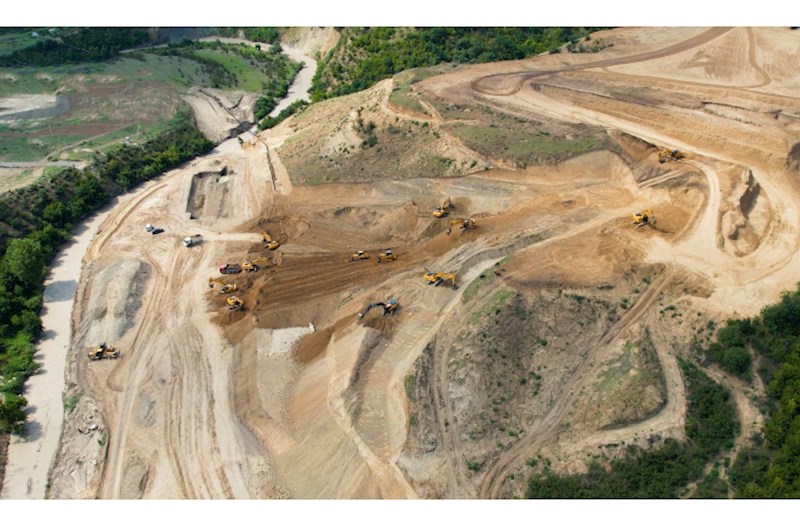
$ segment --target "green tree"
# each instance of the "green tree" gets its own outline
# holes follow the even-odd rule
[[[41,245],[37,242],[26,238],[21,239],[14,239],[9,242],[2,263],[2,272],[4,276],[12,278],[18,284],[22,286],[24,290],[31,291],[40,286],[40,282],[44,275],[46,263]]]

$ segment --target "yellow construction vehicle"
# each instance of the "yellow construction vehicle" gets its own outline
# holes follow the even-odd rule
[[[660,148],[658,152],[658,157],[659,163],[663,163],[668,161],[679,160],[685,158],[685,154],[679,150],[671,150],[664,148]]]
[[[388,314],[393,314],[399,306],[399,301],[393,298],[386,302],[376,302],[369,305],[362,311],[358,313],[358,318],[360,319],[364,317],[372,308],[377,307],[383,307],[384,310],[382,315],[385,316]]]
[[[442,200],[440,204],[432,213],[434,217],[439,218],[446,217],[449,213],[448,209],[452,207],[452,203],[449,197],[447,197]]]
[[[351,261],[364,260],[369,259],[370,256],[363,250],[358,250],[360,251],[354,252],[351,256]]]
[[[454,226],[459,226],[460,231],[464,231],[474,229],[477,225],[474,219],[470,217],[465,219],[456,219],[450,220],[449,225],[446,232],[449,236]]]
[[[253,260],[249,260],[241,264],[241,269],[247,272],[257,272],[260,267],[272,263],[267,259],[257,259]]]
[[[209,288],[213,288],[215,283],[219,284],[224,286],[229,284],[230,282],[222,278],[209,277],[208,282],[208,284]]]
[[[391,249],[387,249],[381,254],[377,255],[377,263],[389,262],[390,261],[394,261],[398,258]]]
[[[450,284],[451,288],[454,290],[458,289],[456,282],[456,273],[445,273],[439,272],[439,273],[428,271],[423,276],[424,279],[428,281],[428,285],[432,284],[437,287],[442,284],[446,282]]]
[[[101,344],[93,347],[88,353],[88,358],[94,361],[104,359],[114,359],[119,357],[119,352],[114,346],[108,345],[105,343],[101,343]]]
[[[244,304],[242,300],[236,296],[229,296],[226,300],[229,310],[238,310],[242,309]]]
[[[221,294],[225,294],[238,291],[238,285],[234,283],[230,283],[228,284],[224,284],[221,288],[219,292]]]
[[[273,240],[269,234],[265,231],[261,232],[263,239],[264,243],[269,250],[273,250],[277,249],[280,245],[277,241]]]
[[[637,225],[637,227],[642,227],[646,225],[651,225],[655,223],[655,218],[653,214],[652,210],[648,209],[637,213],[632,214],[633,224]]]

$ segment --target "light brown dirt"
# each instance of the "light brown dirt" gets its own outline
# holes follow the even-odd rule
[[[675,355],[686,353],[692,333],[708,320],[753,313],[800,279],[798,174],[785,162],[800,132],[800,100],[792,94],[798,80],[787,54],[800,45],[800,34],[771,28],[634,28],[604,32],[603,39],[615,45],[595,54],[555,54],[517,62],[464,67],[415,83],[411,91],[429,109],[428,130],[437,130],[435,147],[409,153],[423,156],[375,177],[315,168],[296,177],[306,155],[306,167],[326,162],[324,155],[359,166],[342,150],[354,145],[353,125],[361,112],[380,124],[409,130],[403,144],[422,144],[420,117],[393,110],[387,102],[392,83],[313,107],[261,136],[271,148],[278,184],[274,188],[263,143],[252,141],[240,147],[230,141],[211,154],[169,174],[118,204],[86,257],[90,270],[81,282],[69,380],[98,409],[108,434],[107,451],[98,451],[94,473],[85,473],[86,460],[65,437],[52,480],[53,495],[103,498],[409,498],[410,497],[519,497],[524,490],[525,462],[539,454],[551,459],[558,470],[580,470],[583,461],[598,453],[614,456],[623,442],[652,445],[667,437],[682,437],[686,399]],[[461,117],[435,110],[444,104],[477,111],[478,107],[541,124],[542,129],[607,130],[603,148],[551,165],[522,168],[482,157],[445,132],[445,124]],[[531,324],[549,341],[521,362],[489,363],[476,358],[472,330],[492,321],[514,296],[531,303],[537,320]],[[149,270],[146,280],[130,268],[113,284],[119,291],[142,287],[140,306],[128,315],[130,326],[113,331],[122,359],[88,365],[79,350],[93,343],[89,335],[110,334],[120,294],[114,296],[103,274],[137,261]],[[262,248],[259,232],[265,229],[282,242],[277,258],[258,272],[230,277],[240,288],[246,308],[228,312],[223,295],[208,289],[207,278],[223,263],[277,256]],[[496,427],[476,431],[481,405],[503,395],[496,384],[519,371],[541,371],[541,386],[537,395],[513,394],[515,403],[505,405],[514,435]],[[450,217],[476,217],[479,228],[445,234],[446,220],[433,219],[430,212],[445,194],[457,204]],[[458,272],[459,289],[427,286],[420,276],[427,270]],[[393,317],[373,312],[362,321],[354,315],[370,302],[397,298],[401,306]],[[313,326],[290,353],[274,330]],[[419,169],[427,155],[456,158],[455,167],[433,173]],[[655,146],[684,149],[687,160],[658,164]],[[644,229],[631,224],[630,213],[652,207],[658,222]],[[378,266],[374,258],[379,250],[393,248],[399,260]],[[203,246],[185,249],[179,239],[189,234],[203,233]],[[196,174],[222,170],[227,176],[191,186]],[[746,403],[738,404],[749,429],[760,425]],[[373,256],[367,261],[350,261],[350,254],[362,248]],[[469,159],[501,168],[470,172]],[[624,396],[627,389],[648,398],[639,405]],[[145,222],[166,228],[156,237],[143,229]],[[73,488],[75,473],[83,473],[84,492]],[[389,132],[377,142],[393,155]],[[510,334],[498,336],[497,346],[512,345]],[[471,282],[490,279],[476,294]],[[334,184],[323,184],[325,174],[337,173]]]

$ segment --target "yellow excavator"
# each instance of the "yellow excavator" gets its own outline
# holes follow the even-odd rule
[[[275,250],[281,245],[271,237],[265,230],[261,232],[263,239],[264,243],[269,250]]]
[[[208,286],[209,288],[213,288],[215,283],[219,284],[223,286],[228,285],[230,282],[226,280],[221,278],[209,277],[208,282]]]
[[[118,358],[120,353],[114,346],[108,345],[105,343],[101,343],[101,344],[93,347],[88,353],[88,358],[94,361],[104,359],[114,359]]]
[[[474,219],[470,217],[465,219],[456,219],[450,220],[449,225],[446,232],[449,236],[454,226],[459,226],[460,231],[462,232],[473,229],[477,227],[477,225]]]
[[[663,163],[669,161],[676,161],[685,158],[685,154],[679,150],[670,150],[666,148],[660,148],[658,152],[658,157],[659,163]]]
[[[439,218],[445,217],[449,214],[448,210],[452,207],[452,203],[449,197],[447,197],[442,200],[440,204],[432,213],[434,217]]]
[[[351,256],[351,261],[365,260],[369,259],[370,256],[363,250],[357,250],[359,251],[353,253]]]
[[[257,259],[253,260],[249,260],[242,263],[241,268],[243,271],[250,272],[257,272],[260,267],[272,263],[267,259]]]
[[[459,289],[456,283],[456,273],[449,273],[435,272],[427,271],[423,276],[424,280],[428,281],[428,286],[432,284],[437,287],[444,283],[449,283],[449,284],[453,290]]]
[[[229,296],[226,300],[229,310],[239,310],[243,308],[244,304],[242,300],[236,296]]]
[[[382,253],[377,256],[377,263],[381,263],[385,262],[394,261],[397,259],[397,255],[393,253],[392,249],[387,249]]]
[[[234,283],[229,283],[231,284],[224,284],[221,288],[219,292],[221,294],[226,294],[238,291],[238,285]]]
[[[386,302],[377,302],[369,304],[364,310],[358,313],[358,318],[361,319],[374,307],[383,307],[383,316],[386,316],[388,314],[393,314],[399,306],[399,301],[393,298]]]
[[[655,218],[652,210],[648,209],[637,213],[632,214],[633,224],[637,225],[637,227],[642,227],[646,225],[651,225],[655,223]]]

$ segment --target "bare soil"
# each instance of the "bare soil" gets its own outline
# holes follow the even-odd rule
[[[578,472],[590,458],[615,459],[630,443],[652,448],[668,437],[683,438],[686,399],[676,357],[688,354],[696,337],[708,338],[707,322],[755,313],[800,279],[800,190],[796,170],[786,161],[800,131],[797,74],[785,51],[800,44],[800,34],[779,28],[625,28],[597,35],[614,45],[594,54],[553,54],[522,61],[453,68],[408,85],[403,108],[391,102],[393,79],[363,92],[318,104],[240,146],[232,141],[120,202],[90,247],[76,302],[66,395],[79,394],[78,406],[68,417],[50,484],[55,498],[506,498],[522,496],[527,475],[547,463],[560,472]],[[237,284],[245,308],[232,312],[208,277],[219,277],[219,264],[262,259],[260,271],[222,277]],[[123,353],[119,359],[88,364],[84,350],[102,336],[112,337]],[[732,382],[744,430],[763,425],[743,394],[750,388]],[[465,125],[492,136],[495,145],[480,151],[455,135]],[[422,276],[426,270],[457,273],[458,288],[428,286]],[[396,314],[384,317],[375,309],[362,320],[355,315],[368,304],[392,298],[401,304]],[[89,451],[77,427],[92,418],[102,433]],[[475,217],[477,229],[446,234],[449,219]],[[632,224],[631,213],[652,208],[657,222],[641,229]],[[456,203],[448,219],[435,219],[430,213],[445,195]],[[684,160],[658,163],[658,147],[684,150]],[[535,133],[537,150],[515,150],[519,137]],[[261,240],[261,230],[282,242],[277,251],[267,251]],[[203,233],[204,244],[187,250],[182,237]],[[387,248],[399,255],[396,261],[378,264],[375,257]],[[142,229],[147,222],[166,229],[154,237]],[[506,136],[489,132],[493,122],[509,127]],[[140,303],[125,303],[130,290],[141,290]],[[369,260],[351,261],[354,250],[367,250]],[[372,121],[377,143],[364,147]],[[225,168],[225,177],[197,179]]]

